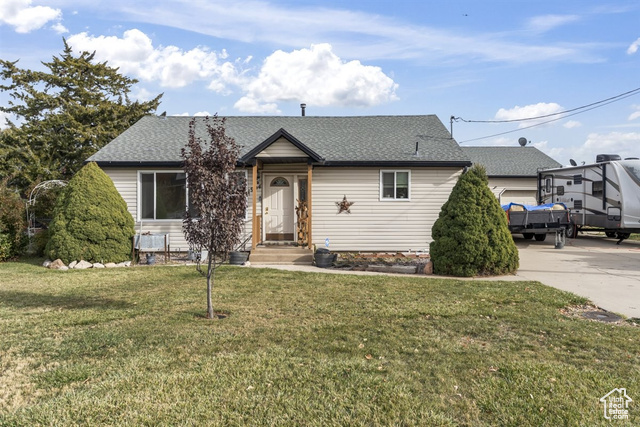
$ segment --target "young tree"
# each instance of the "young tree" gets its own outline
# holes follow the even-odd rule
[[[440,214],[432,229],[433,241],[430,246],[430,254],[435,273],[456,276],[494,275],[513,273],[517,270],[519,262],[518,251],[509,231],[505,212],[501,208],[497,199],[488,188],[488,181],[484,167],[474,166],[461,176],[453,189],[447,202],[442,206]]]
[[[129,97],[132,86],[138,81],[119,74],[117,69],[94,61],[94,53],[82,52],[76,57],[64,38],[64,52],[58,57],[54,56],[51,62],[42,62],[48,71],[34,71],[18,68],[15,61],[0,60],[0,90],[7,93],[10,98],[7,106],[0,106],[1,111],[18,118],[16,124],[7,118],[8,128],[0,133],[0,177],[10,177],[10,185],[16,185],[24,192],[32,183],[54,179],[70,179],[81,167],[85,160],[145,115],[156,110],[162,94],[147,102],[130,102]]]
[[[234,173],[239,149],[234,139],[225,134],[225,119],[216,116],[204,118],[208,142],[196,135],[196,118],[190,120],[187,146],[181,152],[188,184],[188,194],[190,207],[185,214],[183,220],[183,229],[187,242],[199,252],[206,249],[208,255],[205,261],[207,270],[203,270],[199,259],[197,265],[197,270],[207,278],[207,318],[212,319],[216,318],[213,310],[212,297],[215,269],[226,260],[228,254],[238,242],[244,225],[247,199],[246,183],[243,174]]]

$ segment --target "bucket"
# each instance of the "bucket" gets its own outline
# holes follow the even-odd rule
[[[230,258],[229,259],[229,263],[232,265],[242,265],[248,260],[249,254],[248,252],[234,251],[233,251],[229,253]]]

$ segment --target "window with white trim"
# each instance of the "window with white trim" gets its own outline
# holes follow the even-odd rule
[[[140,203],[139,214],[141,219],[146,220],[159,220],[182,219],[187,204],[186,185],[186,176],[184,172],[140,172]]]
[[[380,200],[410,200],[410,171],[406,170],[380,170]]]

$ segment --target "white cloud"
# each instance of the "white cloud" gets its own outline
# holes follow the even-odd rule
[[[628,118],[629,122],[630,121],[640,118],[640,105],[632,105],[632,109],[633,107],[636,111],[633,112]]]
[[[639,38],[633,42],[629,47],[627,50],[627,54],[631,55],[636,53],[640,47],[640,38]]]
[[[76,51],[96,51],[96,59],[100,61],[108,61],[111,66],[118,67],[122,73],[133,76],[145,81],[158,81],[162,87],[180,88],[201,80],[209,81],[209,88],[218,92],[225,92],[229,84],[238,84],[241,79],[241,74],[233,63],[223,61],[229,55],[224,51],[219,53],[212,51],[205,47],[196,47],[186,52],[174,46],[154,47],[150,37],[135,28],[124,32],[123,37],[109,36],[90,36],[85,32],[71,36],[67,41]]]
[[[553,29],[566,24],[574,22],[579,20],[579,16],[575,15],[557,15],[551,14],[549,15],[537,16],[530,19],[529,22],[529,28],[536,32],[546,32]]]
[[[521,106],[516,106],[510,109],[501,108],[495,115],[495,120],[513,120],[513,121],[551,115],[563,111],[563,109],[558,103],[538,103],[520,107]],[[519,123],[519,127],[522,128],[553,119],[555,116],[534,120],[527,120]]]
[[[571,129],[583,126],[582,125],[582,123],[578,121],[570,120],[563,124],[564,128]]]
[[[639,153],[638,147],[640,147],[640,132],[630,132],[626,133],[618,132],[611,132],[606,134],[593,133],[589,134],[585,143],[575,151],[575,159],[589,163],[594,162],[597,154],[619,154],[622,158],[631,157],[638,157]]]
[[[278,108],[277,104],[273,103],[264,103],[260,104],[259,102],[252,98],[244,96],[237,101],[233,107],[239,110],[246,113],[263,114],[280,114],[281,112]]]
[[[58,22],[51,26],[51,27],[56,33],[61,34],[67,33],[69,32],[67,28],[59,22]]]
[[[7,119],[11,119],[11,115],[8,113],[0,111],[0,130],[2,130],[8,128],[6,121]]]
[[[395,93],[398,85],[378,67],[363,65],[357,60],[346,62],[333,53],[330,44],[317,44],[308,49],[303,49],[286,52],[278,50],[265,59],[258,76],[245,86],[247,94],[235,106],[242,111],[257,112],[264,108],[273,111],[274,103],[291,101],[304,102],[318,106],[335,106],[368,107],[390,102],[398,99]]]
[[[42,6],[31,6],[32,0],[3,0],[0,4],[0,22],[14,27],[16,32],[21,33],[27,33],[41,28],[49,22],[61,19],[63,13],[58,9],[54,9],[50,7]]]
[[[196,116],[212,116],[210,115],[212,114],[207,111],[200,111],[202,112],[197,112],[193,115]]]
[[[536,142],[531,144],[531,145],[549,156],[558,162],[563,163],[562,159],[566,158],[565,157],[565,149],[561,147],[550,147],[549,142],[545,140],[545,141]]]

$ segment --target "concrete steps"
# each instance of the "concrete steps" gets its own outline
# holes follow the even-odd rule
[[[311,249],[294,246],[279,245],[259,246],[251,252],[249,260],[252,265],[312,265],[313,261],[313,253]]]

